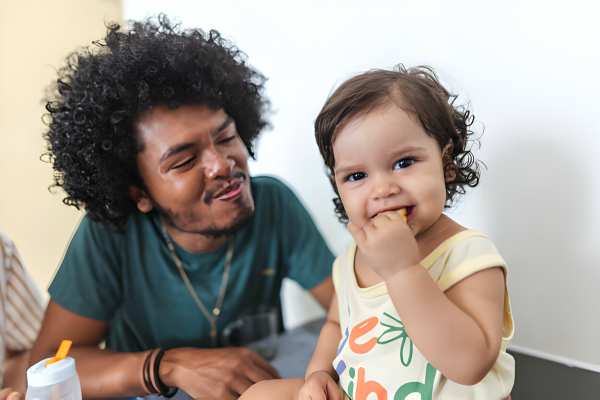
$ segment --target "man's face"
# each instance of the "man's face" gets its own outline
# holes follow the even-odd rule
[[[162,106],[156,107],[141,115],[135,126],[142,149],[137,156],[137,163],[141,177],[145,185],[141,198],[136,199],[138,209],[144,213],[156,209],[170,227],[183,232],[217,236],[229,233],[237,228],[254,213],[254,205],[250,185],[247,160],[248,152],[236,129],[235,123],[222,109],[214,110],[202,105],[187,105],[172,109]]]

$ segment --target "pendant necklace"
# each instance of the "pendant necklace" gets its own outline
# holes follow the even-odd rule
[[[181,278],[194,302],[198,308],[208,321],[210,325],[210,336],[213,347],[217,346],[218,342],[217,321],[222,309],[228,281],[234,249],[234,236],[228,240],[228,246],[225,258],[224,269],[221,284],[217,298],[216,303],[211,312],[209,312],[206,306],[201,300],[194,289],[192,284],[188,276],[183,267],[183,263],[177,254],[172,240],[169,236],[164,225],[165,224],[161,224],[162,232],[171,257],[176,266]]]

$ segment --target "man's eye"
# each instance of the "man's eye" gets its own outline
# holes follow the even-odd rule
[[[403,169],[408,167],[414,164],[417,161],[413,158],[404,158],[399,160],[394,163],[394,169]]]
[[[360,172],[354,172],[356,173],[352,173],[346,176],[345,181],[349,182],[353,182],[357,181],[366,177],[366,173]]]
[[[171,169],[183,169],[184,167],[191,166],[191,164],[195,159],[195,157],[190,157],[172,166]]]
[[[222,138],[217,141],[218,144],[224,144],[230,142],[236,138],[236,136],[234,135],[230,135],[232,136],[229,136]]]

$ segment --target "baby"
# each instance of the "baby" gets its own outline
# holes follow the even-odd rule
[[[315,121],[316,139],[322,156],[329,170],[329,177],[337,196],[334,200],[337,215],[352,235],[354,242],[333,264],[335,296],[304,379],[259,382],[244,394],[243,399],[368,399],[509,399],[514,380],[514,360],[505,350],[514,331],[506,282],[506,263],[488,237],[482,233],[462,226],[443,213],[467,187],[475,187],[479,181],[479,164],[470,149],[472,116],[465,108],[454,106],[456,97],[447,91],[429,67],[407,68],[400,66],[393,71],[372,70],[345,81],[329,98]]]

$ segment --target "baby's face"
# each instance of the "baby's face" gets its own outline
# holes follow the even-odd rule
[[[349,121],[338,133],[333,143],[333,149],[335,160],[335,181],[343,204],[350,221],[360,227],[381,212],[406,208],[408,213],[408,223],[415,235],[425,231],[439,219],[443,210],[446,197],[441,151],[435,139],[428,135],[416,118],[393,104],[378,109]]]

